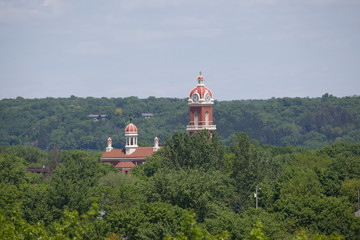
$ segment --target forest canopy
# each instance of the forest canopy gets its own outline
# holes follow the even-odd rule
[[[190,137],[186,132],[176,132],[167,139],[165,146],[148,159],[146,164],[134,167],[131,171],[131,175],[124,175],[111,165],[101,163],[100,154],[77,150],[59,150],[55,148],[49,152],[32,147],[19,145],[0,148],[0,239],[202,239],[357,239],[360,234],[360,218],[353,215],[358,209],[358,191],[360,187],[360,143],[335,143],[316,150],[310,150],[298,147],[261,146],[244,133],[235,133],[231,139],[229,147],[221,144],[218,135],[203,131]],[[40,174],[27,172],[25,168],[35,162],[55,167],[44,178]]]
[[[183,131],[189,121],[189,109],[186,99],[148,97],[144,100],[136,97],[118,98],[81,98],[72,96],[68,98],[25,99],[20,97],[14,99],[1,99],[0,104],[0,146],[24,145],[38,147],[43,150],[50,150],[55,146],[60,149],[69,150],[81,149],[101,151],[105,149],[107,137],[112,137],[114,148],[123,148],[125,141],[123,134],[125,127],[131,117],[139,130],[139,145],[152,145],[155,135],[163,142],[176,131]],[[216,101],[214,105],[214,123],[217,127],[217,132],[222,143],[228,145],[235,132],[243,132],[258,141],[260,145],[293,146],[300,146],[312,149],[316,149],[335,142],[360,142],[360,96],[338,98],[325,93],[321,98],[275,98],[264,100]],[[147,113],[151,113],[150,117],[144,117]]]

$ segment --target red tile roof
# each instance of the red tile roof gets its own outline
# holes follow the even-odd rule
[[[125,150],[123,149],[113,149],[109,152],[104,152],[104,153],[101,157],[101,159],[106,158],[142,158],[152,156],[153,152],[153,147],[138,147],[137,150],[132,153],[133,154],[127,155],[125,154]]]
[[[114,167],[119,168],[131,168],[135,166],[135,164],[131,161],[121,161]]]

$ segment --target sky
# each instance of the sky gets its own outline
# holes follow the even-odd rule
[[[151,96],[185,98],[195,86],[200,70],[204,77],[206,86],[211,90],[217,100],[264,99],[283,97],[320,97],[326,93],[339,97],[360,95],[360,0],[354,0],[154,0],[0,0],[0,99],[21,97],[28,98],[63,97],[121,97],[136,96],[143,99]]]

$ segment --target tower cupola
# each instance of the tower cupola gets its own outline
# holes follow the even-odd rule
[[[197,79],[198,81],[198,83],[195,88],[192,89],[190,93],[188,103],[191,104],[198,104],[202,103],[209,104],[213,104],[214,102],[213,96],[211,91],[205,86],[204,82],[204,78],[201,74],[201,71],[200,74]]]
[[[200,74],[197,79],[198,83],[191,91],[189,97],[188,102],[190,109],[190,123],[187,127],[187,131],[191,134],[190,135],[203,129],[207,129],[211,132],[216,130],[216,125],[213,125],[212,109],[214,102],[213,95],[211,91],[205,86],[204,81],[204,77]]]
[[[128,155],[133,153],[138,147],[137,143],[138,131],[136,126],[130,121],[130,123],[125,129],[125,136],[126,140],[125,149],[125,154]]]

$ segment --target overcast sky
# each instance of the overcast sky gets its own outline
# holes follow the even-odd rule
[[[199,71],[203,72],[206,86],[211,89],[216,100],[253,99],[266,99],[274,97],[319,97],[327,92],[337,97],[360,95],[360,0],[227,0],[222,1],[208,0],[105,0],[101,1],[81,0],[0,0],[0,99],[21,96],[25,98],[66,97],[73,95],[80,97],[118,97],[137,96],[144,99],[149,96],[185,98],[196,84]]]

